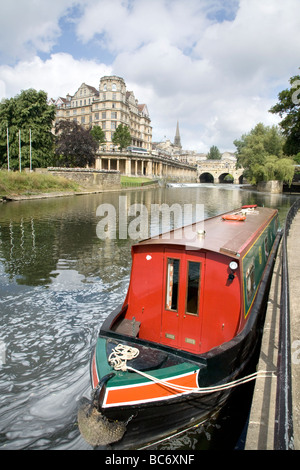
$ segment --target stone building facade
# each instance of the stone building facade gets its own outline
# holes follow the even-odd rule
[[[56,104],[56,120],[66,119],[67,120],[73,120],[87,128],[99,125],[103,130],[105,134],[106,140],[105,144],[101,146],[103,151],[109,151],[114,150],[114,146],[112,142],[112,138],[115,131],[120,124],[128,126],[132,139],[132,146],[145,149],[150,153],[152,149],[152,132],[151,121],[146,104],[139,104],[132,91],[127,91],[126,85],[123,78],[115,76],[105,76],[100,79],[99,89],[83,83],[73,96],[68,95],[64,98],[60,97],[54,103],[53,99],[49,102]]]

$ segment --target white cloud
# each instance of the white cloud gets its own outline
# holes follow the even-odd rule
[[[11,62],[20,59],[28,58],[36,53],[36,51],[45,52],[50,52],[52,47],[56,42],[60,34],[59,19],[76,3],[75,0],[51,0],[51,3],[47,0],[10,0],[1,4],[0,27],[0,56]]]
[[[202,11],[208,0],[185,0],[184,4],[181,0],[110,0],[97,1],[92,0],[87,2],[84,14],[78,23],[77,32],[82,41],[87,42],[97,36],[103,45],[113,52],[118,53],[126,51],[132,51],[159,38],[167,38],[170,43],[180,48],[190,47],[194,39],[207,22],[205,15]]]
[[[38,90],[42,89],[48,93],[48,97],[56,98],[59,96],[66,96],[67,93],[74,94],[83,82],[98,87],[100,77],[104,75],[111,75],[112,69],[104,64],[97,64],[93,61],[78,60],[74,60],[71,55],[63,53],[52,54],[50,59],[43,61],[39,57],[35,56],[32,60],[19,62],[16,66],[0,66],[0,90],[3,93],[0,98],[15,96],[22,89],[34,88]]]
[[[300,45],[296,39],[296,35],[300,28],[299,0],[288,0],[284,3],[277,0],[250,0],[241,0],[237,16],[233,22],[217,23],[210,25],[199,40],[194,52],[201,57],[207,53],[211,61],[228,76],[249,82],[258,74],[264,74],[268,77],[281,75],[299,59]],[[261,81],[263,77],[258,77]]]
[[[52,0],[50,10],[48,0],[40,0],[35,10],[36,0],[12,0],[5,5],[5,11],[0,20],[0,44],[6,45],[6,51],[11,60],[0,67],[0,98],[13,96],[23,89],[31,87],[47,90],[49,96],[55,97],[74,93],[83,82],[98,87],[100,76],[115,74],[123,77],[129,90],[133,90],[140,103],[147,103],[152,121],[154,141],[165,137],[174,139],[177,120],[179,121],[183,147],[200,151],[208,150],[211,145],[216,145],[222,150],[234,149],[232,142],[261,121],[267,124],[278,122],[277,116],[271,115],[268,110],[277,100],[277,93],[288,86],[288,79],[299,72],[300,43],[297,39],[300,28],[299,0],[187,0],[80,0]],[[53,53],[53,44],[59,44],[63,17],[73,22],[74,32],[88,56],[91,47],[99,46],[99,54],[108,50],[110,59],[107,65],[98,60],[77,60],[69,53]],[[47,60],[42,60],[38,55],[39,50],[52,53]],[[74,49],[80,44],[74,38]],[[17,56],[19,63],[12,62]],[[19,13],[15,14],[17,6]]]

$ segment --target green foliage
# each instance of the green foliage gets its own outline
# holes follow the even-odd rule
[[[295,163],[299,165],[300,163],[300,152],[298,153],[296,153],[298,154],[294,156],[294,159]]]
[[[250,133],[242,136],[240,140],[233,141],[237,149],[237,166],[245,168],[245,176],[253,184],[263,181],[278,180],[287,182],[291,184],[294,173],[294,161],[286,156],[283,151],[285,140],[278,128],[275,126],[269,127],[259,123]]]
[[[209,153],[207,155],[207,159],[216,160],[220,160],[222,156],[218,148],[219,147],[213,146],[210,149]]]
[[[225,182],[232,183],[234,181],[234,177],[230,174],[227,174],[224,179]]]
[[[50,163],[53,156],[53,148],[54,138],[51,132],[53,121],[55,117],[55,108],[53,105],[49,106],[47,102],[47,94],[43,91],[38,92],[33,89],[29,89],[12,98],[3,100],[0,104],[0,167],[7,168],[7,128],[9,135],[9,146],[10,168],[15,169],[19,167],[19,130],[21,137],[21,162],[22,168],[29,167],[30,157],[30,129],[31,131],[31,147],[32,167],[38,167],[45,166]]]
[[[90,132],[92,136],[96,141],[98,144],[99,145],[100,145],[106,141],[105,134],[101,127],[99,126],[94,126],[90,131]]]
[[[128,126],[121,124],[120,124],[115,131],[113,136],[112,141],[115,145],[119,145],[119,149],[121,150],[131,145],[131,137],[130,132]]]
[[[87,165],[93,165],[95,160],[95,156],[99,145],[90,132],[74,121],[70,121],[60,120],[55,127],[55,132],[57,137],[56,142],[56,154],[58,158],[57,164],[60,166],[73,167],[84,167]]]
[[[278,96],[279,102],[270,109],[270,113],[277,114],[281,117],[285,118],[280,122],[280,126],[286,139],[284,150],[287,155],[294,155],[300,153],[300,80],[300,74],[291,78],[290,79],[290,83],[291,87],[280,92]]]

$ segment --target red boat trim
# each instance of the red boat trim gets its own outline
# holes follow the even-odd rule
[[[189,391],[185,392],[177,392],[173,389],[159,383],[151,382],[145,382],[138,384],[113,387],[107,387],[105,393],[102,405],[102,408],[133,405],[165,400],[172,398],[176,398],[190,393]],[[198,388],[198,381],[197,381],[199,370],[163,379],[171,384],[194,388]]]

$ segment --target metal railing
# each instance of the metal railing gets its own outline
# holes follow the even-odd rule
[[[300,207],[300,198],[291,206],[287,215],[283,231],[282,242],[282,267],[281,290],[280,315],[279,334],[279,343],[277,367],[277,379],[276,402],[275,416],[274,439],[274,450],[294,450],[293,435],[292,395],[291,370],[291,353],[290,330],[290,314],[289,291],[288,263],[287,252],[287,237],[293,220]]]

